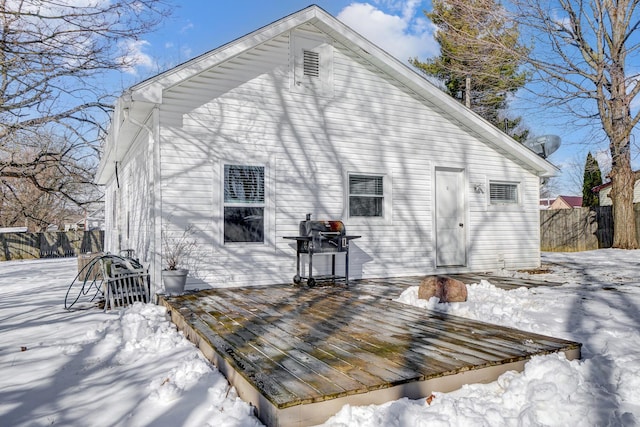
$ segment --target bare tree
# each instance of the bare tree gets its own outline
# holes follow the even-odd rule
[[[79,150],[65,138],[50,134],[43,130],[39,133],[17,133],[22,137],[16,142],[7,137],[1,150],[3,160],[0,164],[0,224],[7,226],[23,225],[27,223],[30,229],[41,230],[52,224],[71,219],[79,215],[82,210],[80,206],[88,202],[100,198],[100,193],[92,183],[92,172],[94,168],[93,156],[87,150]]]
[[[45,231],[52,224],[62,225],[62,221],[71,222],[76,222],[82,218],[75,205],[63,198],[57,196],[53,193],[42,192],[29,181],[19,179],[2,177],[0,180],[1,184],[0,189],[0,226],[9,227],[24,226],[33,231]]]
[[[133,67],[136,63],[136,41],[144,34],[155,28],[170,11],[163,0],[98,0],[82,2],[67,0],[0,0],[0,179],[4,188],[0,193],[5,207],[9,203],[17,203],[19,190],[28,188],[66,199],[80,205],[94,200],[97,194],[91,184],[100,149],[100,141],[111,106],[113,97],[104,81],[108,74]],[[29,181],[29,185],[16,185],[16,181]]]
[[[614,205],[614,248],[638,249],[633,207],[633,190],[635,178],[631,165],[631,135],[640,118],[640,111],[632,109],[632,103],[640,91],[638,68],[640,44],[640,13],[638,0],[560,0],[551,2],[540,0],[512,0],[513,8],[521,28],[527,28],[533,44],[528,60],[539,77],[538,84],[545,84],[548,90],[544,94],[554,106],[563,107],[573,115],[590,120],[598,120],[608,139],[612,165],[609,176],[612,181],[611,197]]]

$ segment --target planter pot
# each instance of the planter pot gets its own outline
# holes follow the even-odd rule
[[[186,282],[187,276],[189,271],[185,269],[180,269],[176,270],[162,270],[162,277],[165,289],[165,293],[168,295],[180,295],[184,293]]]

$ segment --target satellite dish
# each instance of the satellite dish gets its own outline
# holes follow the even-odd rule
[[[561,138],[556,135],[545,135],[526,140],[523,144],[539,155],[544,158],[546,158],[560,147],[561,143]]]

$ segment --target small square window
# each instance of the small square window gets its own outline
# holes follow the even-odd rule
[[[383,217],[384,213],[384,199],[383,176],[363,175],[349,175],[349,217]]]
[[[490,204],[519,204],[518,189],[518,184],[516,183],[490,182],[490,189],[489,193],[490,197]]]
[[[265,183],[265,168],[261,166],[231,165],[224,165],[224,242],[264,242]]]

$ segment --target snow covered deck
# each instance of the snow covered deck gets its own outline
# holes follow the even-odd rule
[[[287,284],[264,287],[211,289],[176,297],[160,297],[160,302],[169,309],[173,321],[225,375],[243,399],[256,407],[259,418],[269,426],[299,426],[320,424],[346,404],[357,405],[377,404],[405,397],[414,399],[428,396],[435,391],[452,391],[467,383],[490,382],[508,370],[521,370],[528,359],[535,355],[563,351],[568,359],[579,358],[581,344],[416,308],[392,300],[409,286],[418,284],[418,278],[356,280],[348,289],[337,287],[297,288]]]

